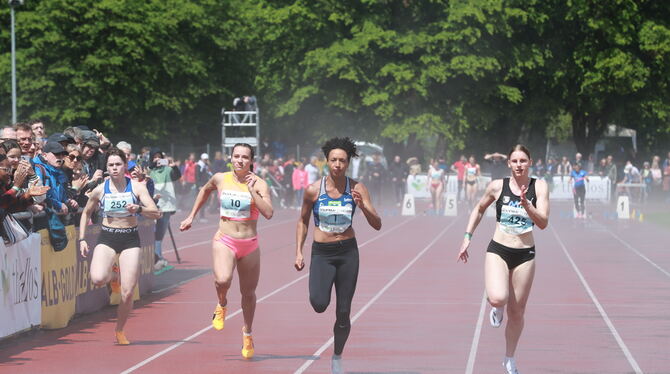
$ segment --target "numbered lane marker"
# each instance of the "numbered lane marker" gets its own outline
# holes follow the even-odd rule
[[[405,194],[403,201],[402,210],[401,216],[415,216],[415,203],[414,196],[411,194]]]
[[[630,219],[630,211],[629,200],[628,196],[623,195],[625,196],[619,196],[617,202],[617,215],[619,219]]]
[[[444,214],[446,216],[457,216],[457,196],[454,194],[447,194],[445,199]]]

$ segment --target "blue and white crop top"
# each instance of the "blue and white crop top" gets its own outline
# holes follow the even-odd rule
[[[127,206],[131,204],[138,204],[138,197],[133,193],[131,179],[125,176],[126,182],[126,187],[124,192],[111,192],[110,185],[110,179],[107,179],[104,183],[104,193],[102,198],[100,201],[100,205],[103,217],[113,217],[118,218],[136,215],[129,212],[128,213]]]
[[[346,184],[344,193],[337,199],[330,197],[327,192],[326,185],[326,177],[324,176],[321,182],[319,196],[313,207],[313,211],[315,223],[322,232],[337,233],[343,233],[351,226],[356,205],[351,194],[350,179],[346,177]]]

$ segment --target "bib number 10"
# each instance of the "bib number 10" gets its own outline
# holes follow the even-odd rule
[[[230,203],[231,207],[240,208],[241,204],[241,201],[239,200],[234,199],[230,199]]]

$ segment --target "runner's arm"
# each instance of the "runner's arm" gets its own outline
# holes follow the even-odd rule
[[[212,191],[214,191],[217,189],[218,179],[218,174],[216,174],[209,179],[209,180],[199,191],[191,211],[187,218],[193,219],[201,208],[205,203],[208,199]]]
[[[161,212],[155,203],[153,199],[149,193],[146,187],[141,183],[135,182],[133,180],[133,190],[136,191],[141,204],[136,206],[133,204],[128,207],[128,211],[132,213],[137,213],[137,212],[147,218],[152,219],[157,219],[161,217]]]
[[[271,198],[271,194],[268,185],[262,178],[256,177],[256,185],[252,192],[252,198],[257,208],[262,215],[268,220],[272,218],[273,214],[273,208]]]
[[[81,214],[79,228],[79,239],[81,240],[85,238],[85,234],[89,219],[94,212],[96,207],[100,204],[100,198],[104,185],[100,184],[92,191],[88,197],[88,201]]]
[[[501,179],[495,180],[489,183],[482,197],[473,209],[470,215],[466,229],[466,233],[473,234],[485,213],[487,208],[495,201],[497,193],[501,190],[502,186],[502,181]]]
[[[369,193],[367,189],[363,183],[358,182],[354,187],[352,191],[352,194],[355,200],[359,200],[357,204],[365,216],[368,223],[372,227],[376,230],[380,230],[382,226],[381,218],[376,211],[371,201]],[[360,196],[356,196],[357,193]]]
[[[318,189],[314,184],[308,186],[305,190],[301,207],[301,211],[296,228],[296,259],[295,266],[297,270],[300,270],[304,267],[303,252],[304,243],[307,235],[311,213]]]
[[[537,208],[527,201],[523,206],[529,216],[540,229],[544,229],[548,226],[549,208],[549,192],[547,183],[543,180],[536,180],[535,187],[537,202],[536,201]]]

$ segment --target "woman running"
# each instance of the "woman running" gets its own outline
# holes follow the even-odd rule
[[[101,230],[91,263],[91,281],[97,286],[101,286],[111,281],[114,288],[118,287],[119,281],[121,298],[117,311],[116,340],[119,345],[126,345],[130,344],[123,331],[124,327],[133,305],[133,292],[138,280],[140,271],[140,239],[138,231],[138,214],[150,219],[160,218],[160,213],[145,186],[125,177],[127,161],[123,152],[114,148],[108,151],[106,165],[110,177],[99,185],[91,192],[87,203],[81,215],[79,231],[79,244],[81,255],[86,258],[90,249],[85,239],[85,234],[89,219],[97,207],[101,209],[103,218]],[[119,255],[119,267],[114,266],[114,259]]]
[[[315,220],[314,241],[312,245],[309,284],[310,303],[317,313],[323,313],[329,305],[333,284],[336,291],[336,319],[334,327],[334,353],[331,364],[333,373],[342,373],[341,356],[350,331],[350,317],[351,305],[356,286],[359,264],[358,248],[352,223],[354,212],[357,207],[362,211],[371,227],[380,231],[382,224],[381,219],[372,204],[367,188],[361,183],[351,179],[345,175],[352,157],[358,157],[355,144],[348,138],[334,138],[327,141],[322,148],[327,160],[330,173],[308,186],[303,197],[300,218],[297,223],[295,268],[299,271],[304,268],[303,248],[308,230],[310,215],[313,214]]]
[[[478,165],[474,156],[470,156],[468,162],[465,166],[466,199],[471,207],[475,205],[476,197],[478,186],[478,177],[481,175],[479,163]]]
[[[485,262],[485,283],[488,300],[492,307],[490,314],[490,322],[493,327],[498,327],[502,324],[504,307],[507,307],[508,320],[505,333],[506,343],[506,354],[503,365],[508,374],[518,374],[514,358],[515,351],[524,325],[524,313],[534,276],[535,268],[535,244],[532,231],[535,224],[541,229],[547,228],[549,213],[549,194],[546,182],[529,177],[529,170],[532,164],[530,153],[524,145],[516,145],[508,154],[508,165],[512,173],[511,177],[492,181],[488,186],[483,196],[471,213],[458,259],[466,263],[469,257],[468,250],[474,232],[489,205],[495,201],[496,205],[496,229],[487,250]]]
[[[585,218],[585,198],[586,190],[585,181],[588,182],[588,173],[582,169],[582,163],[575,163],[570,173],[570,183],[574,182],[573,187],[573,192],[574,202],[576,214],[576,218]]]
[[[260,268],[260,253],[257,236],[257,222],[260,212],[267,220],[272,218],[273,210],[269,188],[264,180],[253,173],[254,149],[247,143],[237,143],[232,150],[232,158],[233,172],[215,173],[200,190],[191,212],[180,224],[180,231],[188,230],[199,210],[205,205],[213,191],[217,191],[220,201],[220,216],[219,227],[213,239],[213,270],[218,301],[213,315],[212,324],[217,331],[223,329],[227,307],[227,294],[231,285],[234,269],[237,268],[240,284],[241,300],[244,322],[242,356],[247,359],[251,359],[255,353],[252,337],[252,327],[256,304],[256,288],[259,282]]]
[[[429,185],[432,201],[432,205],[435,210],[435,214],[438,215],[441,213],[442,203],[442,195],[444,187],[444,170],[439,167],[438,160],[432,160],[431,164],[430,164],[428,173],[430,177],[430,185]]]

